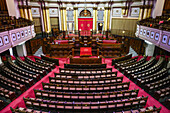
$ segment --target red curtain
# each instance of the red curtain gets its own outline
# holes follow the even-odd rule
[[[93,28],[93,18],[78,18],[78,30],[81,30],[79,29],[84,30],[92,30]]]

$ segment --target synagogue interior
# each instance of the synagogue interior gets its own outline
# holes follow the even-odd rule
[[[170,0],[0,0],[0,113],[170,113],[170,22]]]

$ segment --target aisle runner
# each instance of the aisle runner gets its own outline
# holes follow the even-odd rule
[[[25,104],[23,100],[23,97],[27,98],[28,97],[33,98],[35,97],[33,89],[37,89],[41,90],[43,89],[42,86],[42,82],[50,83],[49,82],[49,77],[54,77],[54,72],[57,73],[59,72],[59,68],[63,68],[64,67],[64,63],[68,63],[69,60],[66,58],[59,58],[58,57],[60,66],[58,66],[51,72],[47,74],[47,75],[34,85],[21,95],[7,106],[7,107],[0,111],[0,113],[12,113],[10,109],[10,107],[15,108],[18,106],[21,107],[25,107]],[[146,96],[144,97],[148,96],[148,99],[145,107],[147,107],[155,105],[156,107],[160,107],[161,106],[162,108],[160,113],[170,113],[170,110],[169,110],[160,103],[147,93],[138,86],[135,84],[125,76],[112,66],[111,67],[112,59],[113,58],[106,58],[101,60],[106,63],[107,63],[107,68],[113,68],[112,70],[113,72],[118,71],[118,76],[117,74],[118,78],[120,76],[124,76],[123,81],[124,82],[130,82],[130,85],[129,90],[138,89],[139,89],[139,93],[138,96]]]

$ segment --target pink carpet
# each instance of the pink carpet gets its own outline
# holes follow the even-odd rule
[[[58,66],[44,77],[38,82],[34,85],[21,95],[2,110],[1,109],[0,113],[12,113],[10,109],[10,107],[15,108],[18,106],[21,107],[25,107],[24,100],[23,102],[23,97],[27,98],[28,97],[33,97],[33,98],[35,97],[33,89],[38,89],[42,90],[42,82],[50,83],[49,82],[48,76],[49,77],[54,77],[54,71],[55,73],[59,72],[59,68],[61,67],[62,68],[64,67],[64,63],[69,63],[69,59],[65,58],[56,58],[60,60],[59,61],[60,66]],[[162,106],[161,113],[170,113],[170,110],[169,110],[160,103],[147,93],[138,86],[135,84],[125,76],[122,73],[118,72],[118,76],[124,76],[123,82],[131,82],[130,85],[129,89],[131,90],[134,89],[139,89],[139,95],[137,96],[148,96],[148,100],[146,105],[145,107],[156,105],[154,106],[159,107],[161,106],[161,108]],[[113,68],[112,70],[113,72],[115,71],[119,71],[113,67],[115,66],[111,66],[112,60],[112,58],[106,58],[101,60],[106,63],[107,63],[107,68]]]

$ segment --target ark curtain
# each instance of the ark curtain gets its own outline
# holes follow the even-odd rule
[[[78,18],[78,29],[81,30],[79,29],[84,30],[92,30],[93,28],[93,18]]]

